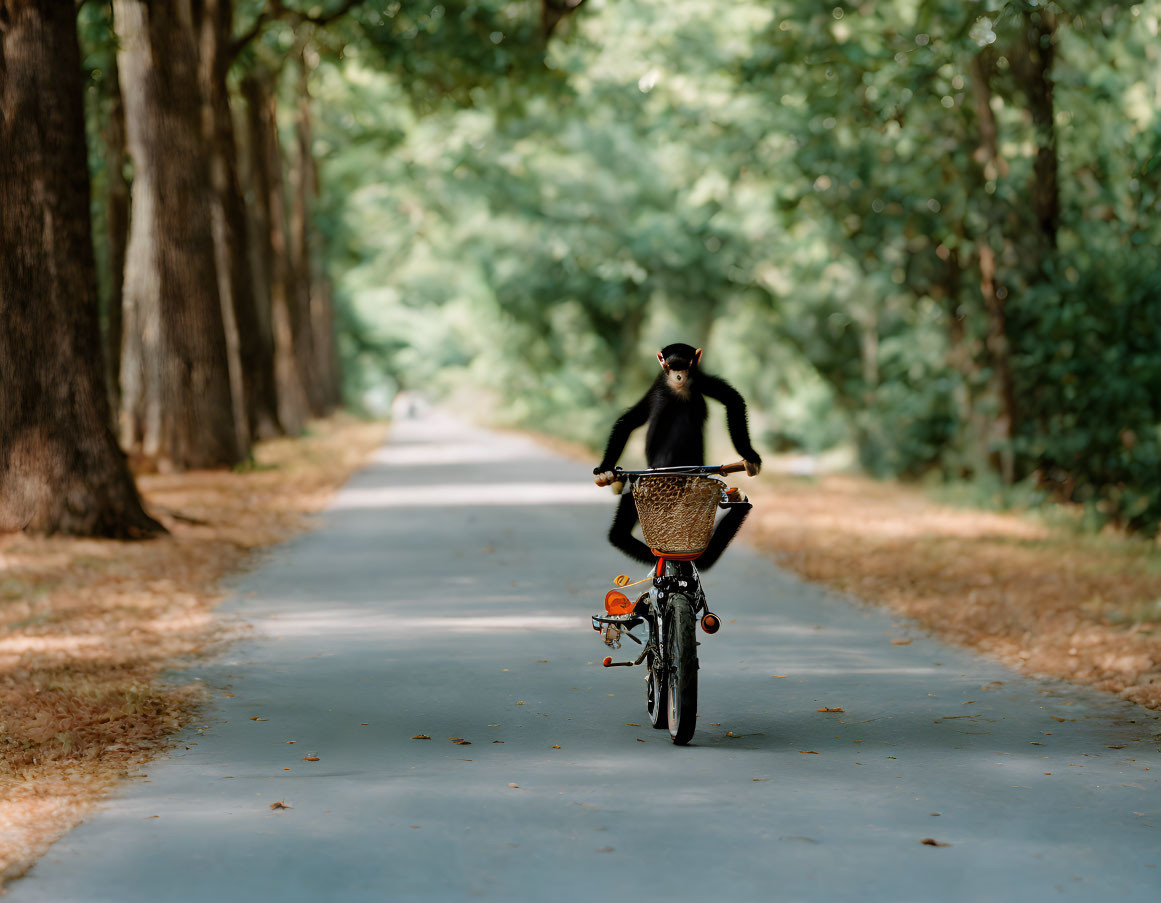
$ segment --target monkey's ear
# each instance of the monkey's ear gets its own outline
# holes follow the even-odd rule
[[[695,352],[694,358],[695,358],[694,362],[696,366],[700,366],[702,355],[702,349],[698,348]]]
[[[657,354],[657,358],[663,369],[665,366],[665,358],[662,352],[659,351]]]

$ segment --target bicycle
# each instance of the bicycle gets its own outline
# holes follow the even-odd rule
[[[707,636],[718,633],[722,620],[709,609],[695,562],[708,545],[717,509],[747,505],[718,476],[752,470],[743,460],[730,465],[652,468],[643,470],[614,469],[615,479],[630,484],[645,541],[658,560],[648,576],[636,581],[622,573],[613,582],[622,588],[648,583],[650,588],[634,601],[618,590],[610,590],[605,597],[605,615],[592,615],[592,626],[610,647],[618,650],[625,636],[643,648],[635,661],[613,661],[611,656],[604,657],[603,667],[632,667],[646,662],[647,709],[652,727],[668,730],[673,743],[687,745],[695,732],[697,708],[698,660],[695,626],[698,620]],[[648,627],[648,638],[642,639],[631,631],[642,624]]]

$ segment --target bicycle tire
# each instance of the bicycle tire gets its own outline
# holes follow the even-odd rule
[[[671,661],[667,676],[668,726],[673,744],[684,745],[690,741],[696,729],[698,666],[695,621],[692,602],[685,595],[675,594],[670,600],[666,617],[668,628],[665,632],[667,644],[670,648]]]
[[[651,653],[648,660],[647,683],[647,711],[651,725],[655,729],[663,730],[668,728],[668,686],[666,681],[659,678],[657,669],[655,667],[655,658]]]

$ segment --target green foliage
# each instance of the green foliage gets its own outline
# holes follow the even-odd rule
[[[400,385],[487,396],[493,416],[598,443],[613,416],[653,378],[652,350],[675,339],[706,345],[708,366],[736,382],[751,402],[756,433],[776,449],[816,452],[850,441],[866,470],[883,475],[995,478],[993,468],[1010,447],[1017,470],[1132,527],[1157,528],[1159,313],[1156,288],[1161,122],[1157,114],[1160,3],[955,2],[932,0],[827,5],[591,0],[568,35],[543,51],[528,6],[391,4],[391,15],[362,17],[363,43],[325,76],[323,145],[333,149],[326,180],[344,202],[335,256],[345,270],[342,289],[372,340],[354,343],[369,379],[375,349],[392,349],[382,370]],[[1051,140],[1059,163],[1059,229],[1054,247],[1036,216],[1037,149]],[[1054,135],[1036,121],[1039,53],[1053,45]],[[1014,389],[1016,434],[999,432],[1004,347]],[[983,291],[987,252],[996,256],[993,303]],[[389,151],[358,138],[376,131],[391,138]]]
[[[1161,491],[1157,488],[1161,465],[1161,276],[1161,255],[1156,248],[1139,247],[1096,256],[1076,255],[1059,280],[1023,297],[1014,312],[1013,333],[1019,336],[1021,392],[1028,420],[1021,435],[1021,450],[1039,465],[1041,480],[1072,500],[1088,503],[1098,524],[1109,521],[1154,534],[1161,523]]]

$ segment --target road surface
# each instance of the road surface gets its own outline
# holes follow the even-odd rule
[[[615,499],[592,486],[586,468],[512,436],[460,429],[435,417],[398,423],[375,462],[353,479],[309,533],[273,551],[253,572],[238,580],[229,609],[255,626],[250,638],[196,672],[213,697],[202,721],[183,733],[176,748],[62,841],[10,892],[10,903],[193,903],[197,901],[504,901],[683,900],[778,901],[1156,901],[1161,898],[1161,726],[1153,713],[1087,690],[1024,678],[991,661],[942,645],[903,621],[791,577],[738,543],[705,579],[711,605],[726,622],[718,635],[702,639],[700,716],[693,746],[678,749],[646,722],[642,669],[601,669],[605,649],[587,621],[625,562],[603,542]]]

